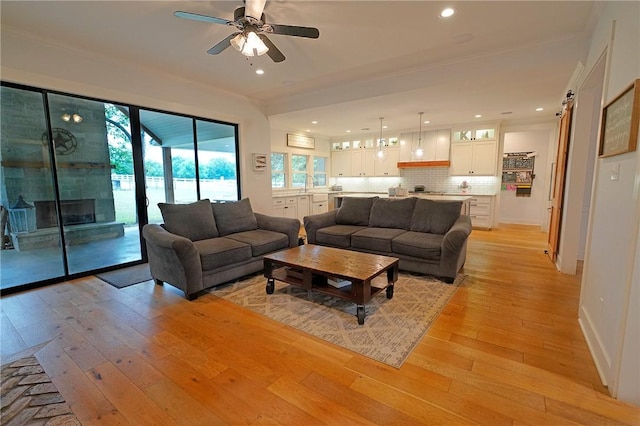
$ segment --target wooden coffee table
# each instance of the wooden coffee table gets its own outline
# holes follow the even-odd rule
[[[299,286],[310,291],[316,291],[352,301],[357,305],[357,318],[360,325],[364,324],[365,315],[365,305],[378,292],[385,290],[387,299],[393,298],[394,285],[398,277],[398,265],[399,259],[391,257],[308,244],[264,256],[264,275],[267,279],[266,290],[267,294],[273,294],[276,280]],[[387,284],[383,287],[373,287],[371,283],[373,279],[385,272],[387,273]],[[327,283],[329,278],[338,280],[342,279],[350,281],[350,285],[338,288]]]

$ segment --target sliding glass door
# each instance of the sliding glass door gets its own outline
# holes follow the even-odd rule
[[[0,284],[2,289],[58,277],[65,274],[63,254],[59,239],[60,231],[56,220],[57,212],[55,203],[52,211],[53,221],[50,227],[45,228],[39,227],[38,205],[47,200],[54,200],[56,191],[51,147],[48,143],[48,129],[44,105],[45,100],[42,93],[3,86],[0,93],[1,105],[2,140],[0,146],[0,178],[2,182],[0,195],[2,239]]]
[[[237,126],[176,114],[46,91],[39,89],[3,83],[1,89],[2,138],[0,148],[0,224],[2,249],[0,253],[0,287],[2,291],[61,280],[70,276],[80,276],[146,260],[140,229],[146,223],[162,223],[158,202],[187,203],[204,198],[221,201],[239,199]]]

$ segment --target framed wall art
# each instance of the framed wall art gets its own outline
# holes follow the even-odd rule
[[[253,154],[253,170],[256,171],[263,171],[267,169],[267,155],[265,154]]]
[[[287,134],[287,146],[294,147],[311,149],[315,149],[315,138],[302,135],[291,134]]]
[[[601,130],[599,153],[599,157],[603,158],[630,152],[636,150],[640,120],[640,79],[637,79],[603,108]]]

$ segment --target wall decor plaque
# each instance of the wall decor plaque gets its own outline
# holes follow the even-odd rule
[[[287,134],[287,146],[294,147],[311,149],[315,149],[315,138],[302,135],[291,134]]]
[[[640,79],[636,79],[633,83],[624,90],[603,108],[600,141],[599,154],[600,158],[612,156],[629,152],[636,150],[640,120]]]

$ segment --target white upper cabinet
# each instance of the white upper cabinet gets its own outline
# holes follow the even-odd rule
[[[349,150],[339,150],[331,152],[331,175],[334,177],[338,177],[351,176],[351,156],[352,152]]]
[[[460,142],[480,140],[497,140],[497,126],[485,125],[479,126],[464,126],[453,129],[452,142]]]
[[[397,166],[399,159],[399,148],[395,147],[384,147],[383,150],[383,158],[378,158],[376,154],[374,170],[376,176],[398,176],[399,172]]]
[[[401,134],[400,141],[400,157],[399,161],[445,161],[449,160],[449,155],[451,136],[451,131],[448,129],[443,129],[439,130],[432,130],[420,132],[405,133]],[[416,151],[420,145],[422,149],[423,153],[421,157],[417,155]]]

